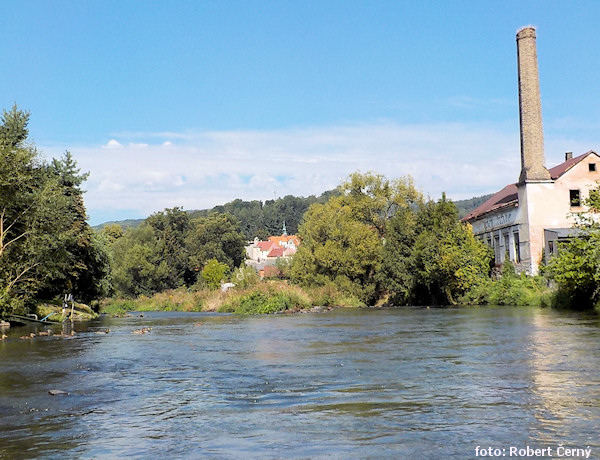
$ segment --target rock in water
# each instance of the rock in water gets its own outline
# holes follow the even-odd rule
[[[67,395],[68,393],[68,392],[60,390],[58,390],[54,389],[56,390],[50,390],[47,392],[51,395]]]

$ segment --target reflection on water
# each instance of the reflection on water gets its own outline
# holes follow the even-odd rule
[[[592,455],[600,456],[597,434],[600,411],[599,365],[600,321],[596,315],[524,308],[473,308],[465,309],[422,309],[340,310],[327,313],[249,317],[154,312],[141,317],[102,320],[75,326],[77,334],[69,338],[39,337],[29,341],[17,338],[31,331],[26,328],[12,329],[8,339],[0,343],[0,457],[91,458],[137,457],[216,458],[473,458],[476,446],[499,448],[534,446],[556,448],[560,442],[575,447],[592,447]],[[140,327],[153,327],[148,334],[131,334]],[[51,388],[67,391],[68,395],[50,396]],[[109,327],[110,334],[96,333]]]

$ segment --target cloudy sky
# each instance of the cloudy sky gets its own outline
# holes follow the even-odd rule
[[[565,151],[581,152],[600,149],[600,60],[598,56],[600,3],[595,1],[383,1],[324,0],[314,1],[208,1],[8,0],[0,16],[1,106],[8,109],[14,103],[31,112],[30,136],[48,159],[70,150],[84,171],[90,171],[85,198],[91,224],[145,216],[170,206],[201,210],[236,198],[265,200],[290,194],[307,196],[331,189],[352,171],[377,171],[391,178],[410,174],[424,193],[436,199],[444,190],[451,198],[460,199],[493,192],[518,178],[520,165],[515,34],[520,27],[533,24],[536,28],[548,167],[561,162]]]

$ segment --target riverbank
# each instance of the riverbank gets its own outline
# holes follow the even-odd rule
[[[134,299],[115,298],[111,299],[105,299],[100,302],[99,312],[112,316],[123,316],[132,311],[176,311],[199,312],[226,312],[240,314],[259,314],[285,312],[295,312],[309,309],[315,306],[330,307],[357,307],[365,305],[354,297],[343,293],[333,286],[305,288],[295,285],[291,285],[286,281],[279,280],[263,282],[245,289],[231,289],[225,292],[206,289],[193,291],[184,289],[168,290],[149,297],[144,295]]]

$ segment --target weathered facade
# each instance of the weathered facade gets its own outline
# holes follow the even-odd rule
[[[507,257],[514,263],[519,271],[536,274],[543,259],[549,257],[556,252],[556,241],[573,236],[576,232],[573,228],[577,214],[588,211],[583,204],[590,191],[599,187],[597,182],[600,178],[600,156],[593,150],[574,158],[567,152],[564,162],[548,170],[544,163],[544,147],[536,48],[535,41],[536,37],[534,28],[524,28],[517,33],[521,151],[521,171],[518,182],[506,186],[463,219],[471,224],[475,235],[480,238],[494,249],[496,264],[503,264]]]

